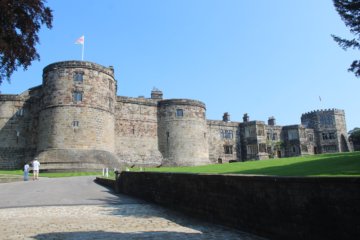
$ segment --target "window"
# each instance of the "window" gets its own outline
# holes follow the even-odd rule
[[[73,102],[77,103],[75,102],[81,102],[82,100],[82,92],[77,92],[77,91],[73,93]]]
[[[224,153],[227,154],[233,154],[233,146],[231,145],[225,145],[224,148]]]
[[[334,132],[330,132],[329,135],[329,139],[336,139],[336,136]]]
[[[322,133],[322,138],[323,140],[327,140],[336,139],[336,134],[333,132],[329,132],[331,133]]]
[[[337,152],[338,150],[336,145],[326,145],[324,146],[323,147],[323,151],[326,152]]]
[[[74,82],[82,83],[83,81],[83,73],[81,72],[75,72],[74,75]]]
[[[265,132],[263,128],[259,128],[257,132],[258,136],[264,136],[265,134]]]
[[[233,137],[233,131],[231,130],[225,130],[225,138],[228,139],[232,139]]]
[[[221,128],[220,133],[221,138],[230,139],[234,138],[233,137],[233,131],[231,130],[222,130]]]
[[[291,140],[299,139],[299,135],[297,129],[292,129],[288,131],[288,139]]]
[[[183,117],[183,109],[176,109],[176,117]]]
[[[314,139],[312,134],[308,134],[308,139],[309,141],[313,141]]]
[[[79,121],[75,120],[72,122],[72,126],[75,127],[79,127]]]
[[[259,152],[266,152],[266,144],[262,143],[260,143],[259,146]]]
[[[272,140],[277,140],[278,138],[277,133],[273,133]]]
[[[331,115],[327,115],[323,114],[321,115],[320,116],[320,124],[325,125],[333,125],[334,123],[333,116]]]
[[[247,145],[247,154],[257,154],[258,153],[257,149],[257,145]]]
[[[16,113],[17,116],[19,117],[24,115],[24,109],[22,108],[20,108]]]
[[[256,130],[255,126],[252,126],[245,128],[245,137],[256,137]]]

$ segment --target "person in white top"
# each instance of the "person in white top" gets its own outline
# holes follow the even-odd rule
[[[29,168],[30,168],[29,164],[27,162],[24,166],[24,181],[28,181]]]
[[[33,180],[38,180],[39,175],[39,171],[40,163],[37,158],[35,158],[32,164],[33,170]]]

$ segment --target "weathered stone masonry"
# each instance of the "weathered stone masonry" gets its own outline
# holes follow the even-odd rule
[[[182,99],[164,99],[160,90],[154,89],[151,93],[151,98],[116,96],[117,84],[112,67],[104,67],[94,63],[82,61],[67,61],[51,64],[44,68],[42,85],[30,89],[19,95],[0,95],[0,169],[16,169],[36,157],[40,158],[43,170],[88,170],[106,167],[117,168],[123,165],[132,166],[153,166],[168,165],[175,166],[203,164],[294,156],[331,152],[342,152],[351,150],[347,137],[344,111],[335,109],[315,111],[301,115],[301,125],[281,126],[276,125],[275,118],[271,117],[266,125],[263,121],[251,121],[246,113],[242,122],[231,122],[229,113],[225,113],[222,120],[206,120],[206,105],[198,100]]]

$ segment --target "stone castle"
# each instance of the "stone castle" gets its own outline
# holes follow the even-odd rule
[[[344,152],[351,150],[348,140],[344,111],[336,109],[315,111],[303,114],[299,125],[277,126],[274,117],[270,117],[267,124],[262,121],[250,121],[249,116],[245,113],[242,122],[230,122],[230,115],[225,113],[222,120],[206,120],[206,105],[198,100],[180,99],[163,99],[162,91],[155,89],[151,92],[151,98],[136,98],[117,96],[117,83],[114,77],[114,69],[85,61],[65,61],[48,65],[44,68],[42,85],[30,89],[19,95],[0,94],[0,169],[18,169],[26,162],[31,161],[36,157],[40,159],[42,170],[53,171],[70,170],[87,170],[100,169],[104,167],[117,168],[121,166],[186,166],[235,161],[242,161],[308,155],[319,153]]]

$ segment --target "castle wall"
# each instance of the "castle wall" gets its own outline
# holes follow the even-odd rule
[[[101,168],[104,162],[108,161],[113,168],[117,166],[117,160],[115,156],[110,155],[115,152],[115,130],[114,132],[115,120],[114,114],[115,108],[115,97],[116,83],[114,76],[113,69],[104,67],[94,63],[79,61],[67,61],[49,65],[44,69],[43,78],[43,95],[39,117],[39,132],[37,149],[43,168],[50,169],[65,169],[73,162],[82,159],[82,162],[78,163],[78,167],[82,169],[91,168]],[[75,149],[82,155],[74,154]]]
[[[38,95],[38,90],[33,91],[27,91],[19,95],[0,95],[0,143],[1,141],[0,150],[0,169],[21,169],[24,163],[30,161],[35,154],[36,150],[37,117],[37,102],[32,95]]]
[[[274,117],[270,117],[267,125],[261,121],[250,121],[246,113],[242,123],[230,121],[230,115],[225,113],[222,121],[206,120],[206,111],[205,104],[197,100],[179,99],[162,100],[162,91],[155,89],[151,92],[151,98],[116,97],[117,84],[112,67],[106,67],[86,61],[66,61],[48,65],[43,72],[43,85],[30,89],[19,95],[0,95],[0,169],[21,168],[23,163],[39,157],[44,170],[91,170],[106,167],[120,167],[121,164],[143,166],[169,165],[174,166],[199,165],[234,160],[268,159],[270,157],[286,157],[322,153],[352,151],[348,138],[344,110],[333,109],[313,111],[302,115],[301,120],[302,125],[276,126]]]
[[[233,122],[218,121],[212,120],[207,120],[207,135],[209,147],[209,160],[213,163],[219,163],[219,158],[221,161],[223,163],[229,162],[231,160],[235,160],[240,161],[241,159],[240,133],[239,123]]]
[[[193,100],[181,99],[171,99],[169,100],[164,100],[159,102],[158,123],[159,149],[164,158],[164,165],[179,166],[183,166],[202,165],[210,163],[207,136],[207,127],[205,115],[206,110],[205,105],[201,102]]]
[[[157,109],[157,104],[158,100],[141,98],[136,98],[118,97],[117,99],[115,115],[116,120],[115,129],[115,142],[116,154],[120,160],[130,166],[132,165],[149,166],[157,166],[161,164],[162,160],[162,156],[158,149],[158,132]]]

